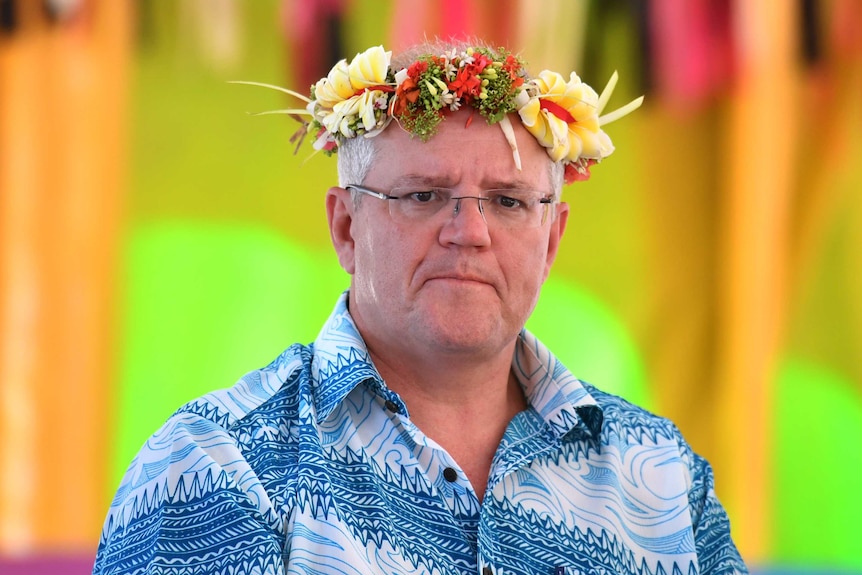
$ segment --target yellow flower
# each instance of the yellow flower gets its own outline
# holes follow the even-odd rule
[[[613,147],[609,138],[600,128],[598,113],[599,97],[590,86],[582,82],[576,74],[572,73],[567,83],[559,73],[544,70],[526,87],[530,97],[518,110],[523,124],[548,151],[549,156],[555,161],[574,162],[582,158],[599,160],[613,152]]]
[[[377,46],[371,48],[360,54],[356,55],[349,65],[349,73],[350,81],[355,91],[359,91],[363,89],[385,84],[391,57],[391,52],[384,51],[383,46]]]
[[[315,100],[311,104],[311,111],[320,123],[331,133],[339,133],[348,138],[354,137],[359,126],[355,120],[359,120],[364,131],[368,132],[385,124],[382,120],[385,115],[385,95],[382,91],[368,89],[385,84],[391,53],[383,50],[382,46],[376,46],[356,55],[349,64],[344,59],[337,63],[326,77],[317,82],[314,89]],[[374,106],[382,97],[384,101],[382,108]],[[380,113],[375,112],[382,109]]]
[[[358,95],[335,104],[331,112],[321,115],[321,124],[332,134],[339,132],[344,136],[350,138],[356,135],[354,129],[359,126],[351,126],[353,117],[358,118],[364,131],[368,132],[385,125],[387,119],[385,115],[385,93],[379,90],[367,90]],[[377,103],[382,99],[382,104]]]
[[[354,96],[359,92],[366,88],[385,84],[391,53],[386,51],[380,46],[376,46],[356,55],[349,64],[344,60],[339,61],[332,69],[327,76],[316,83],[314,90],[315,99],[320,107],[326,110],[331,110],[338,103]]]
[[[331,69],[328,75],[317,82],[314,88],[314,98],[318,106],[325,109],[332,109],[337,103],[353,96],[355,91],[350,81],[349,74],[349,67],[346,60],[341,60]]]

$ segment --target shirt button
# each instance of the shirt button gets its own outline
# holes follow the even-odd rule
[[[456,470],[450,467],[448,467],[443,470],[443,475],[445,479],[449,482],[454,482],[458,479],[458,475]]]
[[[394,401],[390,400],[386,400],[385,403],[385,408],[389,411],[394,413],[398,413],[400,411],[399,407]]]

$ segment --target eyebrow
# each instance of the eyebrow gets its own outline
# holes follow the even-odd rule
[[[454,188],[458,184],[447,179],[445,176],[437,175],[408,174],[397,179],[395,186],[414,185],[424,185],[443,188]],[[526,181],[515,181],[491,180],[481,186],[483,190],[503,189],[523,191],[541,191],[537,186],[530,182]]]
[[[396,186],[411,185],[425,185],[439,187],[451,187],[452,185],[451,181],[447,180],[440,176],[432,175],[409,174],[396,179]]]

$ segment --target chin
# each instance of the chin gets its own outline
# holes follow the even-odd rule
[[[414,324],[418,330],[418,335],[425,340],[430,349],[435,349],[445,353],[458,354],[470,353],[471,355],[497,351],[504,345],[507,339],[511,339],[505,333],[505,329],[499,317],[483,317],[479,318],[465,314],[460,316],[450,316],[441,321],[439,317],[432,320]]]

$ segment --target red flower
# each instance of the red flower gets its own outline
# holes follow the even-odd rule
[[[426,71],[428,67],[428,62],[420,60],[415,62],[408,67],[407,71],[409,77],[415,79],[419,77],[420,75]]]
[[[449,90],[453,91],[458,98],[462,98],[466,96],[474,97],[478,97],[481,91],[481,80],[476,74],[472,65],[468,65],[459,69],[454,80],[448,83]]]
[[[503,71],[504,70],[509,73],[510,76],[514,78],[518,76],[518,72],[522,67],[519,61],[512,55],[508,55],[505,60],[501,67]]]
[[[474,56],[474,61],[471,65],[474,69],[476,75],[481,74],[483,70],[493,62],[485,55],[480,53]]]
[[[587,181],[590,177],[590,167],[598,162],[593,159],[589,159],[584,163],[579,166],[575,163],[566,163],[564,170],[564,180],[565,184],[570,184],[576,181]],[[582,162],[583,160],[578,161]]]
[[[416,102],[420,95],[420,89],[416,82],[412,77],[408,77],[397,87],[391,113],[394,116],[401,116],[407,109],[408,104]]]

